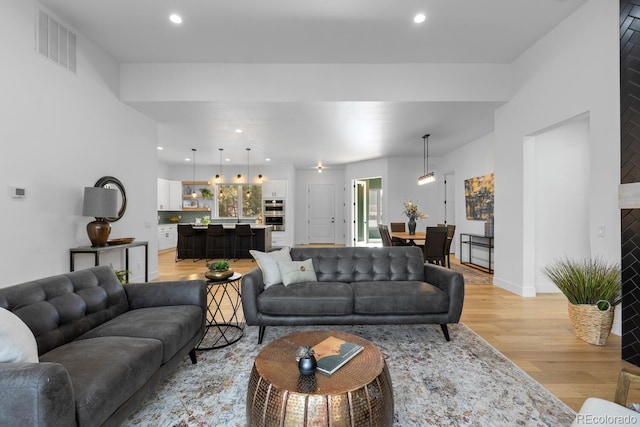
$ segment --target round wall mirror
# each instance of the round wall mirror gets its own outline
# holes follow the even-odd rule
[[[121,182],[117,179],[110,176],[106,176],[101,178],[95,183],[94,187],[99,187],[118,190],[118,202],[119,206],[118,213],[117,217],[108,217],[104,219],[109,222],[114,222],[119,220],[124,214],[126,207],[127,202],[125,189]]]

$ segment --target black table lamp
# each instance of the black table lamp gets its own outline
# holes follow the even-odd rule
[[[104,218],[117,216],[118,212],[118,190],[99,187],[85,187],[84,191],[83,212],[83,216],[95,217],[96,220],[87,224],[87,233],[93,247],[106,246],[111,229],[110,224]]]

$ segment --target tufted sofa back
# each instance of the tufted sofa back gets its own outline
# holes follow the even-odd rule
[[[58,275],[0,289],[0,307],[10,310],[24,321],[35,335],[40,355],[71,341],[93,328],[127,311],[129,306],[124,289],[110,267],[100,266],[74,272]]]
[[[359,247],[315,248],[311,247],[291,247],[291,256],[293,260],[301,260],[312,259],[318,281],[332,281],[349,282],[389,280],[399,281],[410,280],[424,281],[424,263],[422,251],[416,246],[398,246],[377,248]]]

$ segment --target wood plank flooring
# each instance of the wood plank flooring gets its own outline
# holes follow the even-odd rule
[[[640,371],[637,367],[621,360],[621,338],[611,334],[606,346],[596,346],[588,344],[576,338],[569,323],[566,300],[562,294],[545,294],[532,298],[523,298],[491,285],[491,276],[487,275],[487,284],[465,286],[465,303],[461,321],[577,412],[586,397],[599,397],[613,401],[619,370],[624,367]],[[184,260],[176,263],[174,250],[159,252],[159,280],[203,279],[206,271],[205,261]],[[230,260],[233,270],[243,273],[257,266],[255,262],[246,259],[235,262]],[[640,390],[631,390],[628,402],[640,402]],[[458,261],[452,257],[452,262]]]

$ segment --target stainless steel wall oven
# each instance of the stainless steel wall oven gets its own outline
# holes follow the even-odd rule
[[[285,207],[285,201],[281,199],[264,199],[263,202],[263,212],[265,221],[265,225],[273,225],[273,231],[285,231],[285,216],[286,212]]]

